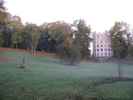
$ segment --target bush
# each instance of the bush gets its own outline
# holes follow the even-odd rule
[[[72,45],[71,47],[67,48],[66,48],[62,45],[63,46],[59,46],[57,51],[59,52],[57,53],[60,58],[65,64],[69,64],[72,65],[77,64],[80,60],[80,55],[81,57],[80,52],[80,50],[75,46],[77,45]]]
[[[73,46],[70,48],[65,48],[64,53],[64,61],[69,64],[71,65],[76,64],[80,61],[80,51],[75,47],[77,46]]]

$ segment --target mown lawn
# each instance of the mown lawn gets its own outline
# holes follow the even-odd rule
[[[131,81],[120,81],[108,84],[102,84],[97,86],[93,86],[93,82],[94,83],[108,77],[116,77],[118,73],[117,74],[118,65],[114,63],[82,63],[75,66],[71,66],[62,64],[59,59],[47,57],[32,56],[27,53],[21,52],[15,52],[11,51],[13,52],[4,52],[0,53],[0,56],[9,57],[13,58],[14,60],[6,62],[0,62],[0,100],[93,100],[96,96],[101,100],[101,98],[105,98],[107,100],[113,100],[111,99],[118,100],[132,100],[133,98],[133,82]],[[133,77],[133,65],[129,65],[123,64],[121,66],[123,70],[123,75],[126,77]],[[18,68],[17,65],[21,62],[22,56],[25,56],[27,60],[26,59],[27,68],[25,69]]]

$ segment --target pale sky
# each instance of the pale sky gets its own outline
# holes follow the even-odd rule
[[[72,23],[74,21],[72,20],[80,19],[80,18],[85,20],[89,26],[90,25],[91,25],[92,31],[103,32],[106,30],[108,30],[111,28],[115,21],[124,21],[131,25],[132,28],[133,24],[133,0],[5,0],[6,2],[5,6],[12,15],[17,15],[21,17],[23,22],[30,22],[35,23],[39,25],[45,22],[50,22],[59,20],[63,20],[66,22]]]

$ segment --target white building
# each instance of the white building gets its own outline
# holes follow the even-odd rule
[[[103,33],[94,33],[93,36],[93,52],[94,56],[99,58],[104,57],[108,57],[106,58],[111,57],[112,57],[113,53],[112,51],[111,44],[110,34],[107,32]]]

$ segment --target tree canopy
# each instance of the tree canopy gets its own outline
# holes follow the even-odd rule
[[[110,31],[111,37],[112,47],[114,55],[114,57],[121,58],[125,58],[128,54],[128,48],[127,50],[128,46],[129,41],[128,43],[129,28],[128,24],[124,22],[116,22],[114,26],[112,27]]]

